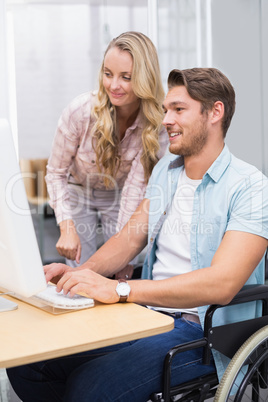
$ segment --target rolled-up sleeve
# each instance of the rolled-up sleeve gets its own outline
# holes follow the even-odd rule
[[[256,170],[256,171],[236,184],[237,190],[235,199],[231,203],[232,206],[227,228],[226,230],[235,230],[247,232],[258,235],[262,237],[268,238],[268,179],[260,171]]]
[[[70,211],[71,210],[69,202],[68,182],[69,169],[76,155],[79,144],[81,133],[81,127],[80,127],[82,118],[80,109],[79,96],[65,108],[59,120],[52,146],[52,150],[48,161],[46,178],[45,176],[51,206],[54,210],[57,222],[59,223],[64,220],[72,218]]]

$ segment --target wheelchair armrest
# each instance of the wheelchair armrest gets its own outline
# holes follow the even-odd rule
[[[246,301],[244,302],[259,300],[268,300],[268,286],[266,285],[245,285],[232,300],[228,305],[240,303]]]
[[[268,286],[266,285],[245,285],[231,301],[228,305],[232,305],[241,303],[259,300],[268,300]]]
[[[261,300],[265,303],[266,309],[268,305],[268,285],[248,285],[243,287],[241,291],[233,298],[231,302],[226,305],[213,305],[209,306],[206,314],[205,319],[204,337],[199,340],[191,342],[187,342],[179,345],[177,345],[170,349],[166,356],[165,361],[165,368],[169,365],[171,361],[176,354],[200,347],[208,347],[208,333],[212,326],[212,320],[214,312],[219,308],[252,301]],[[265,316],[268,312],[264,310]]]
[[[163,374],[164,372],[163,381],[163,397],[164,401],[169,401],[170,399],[170,393],[171,371],[171,364],[173,359],[176,354],[190,350],[202,347],[206,347],[208,341],[204,338],[193,341],[188,342],[175,346],[168,351],[165,357],[164,363],[164,367]]]
[[[212,319],[214,314],[217,309],[224,307],[253,301],[262,300],[263,302],[263,316],[268,314],[268,285],[245,285],[238,293],[231,301],[231,302],[225,305],[213,305],[209,306],[205,316],[204,331],[206,336],[207,332],[212,326]]]
[[[178,345],[175,346],[168,351],[165,358],[164,365],[166,367],[168,366],[175,355],[179,353],[184,352],[198,348],[206,346],[207,342],[206,338],[202,338],[194,341],[185,342],[185,343]]]
[[[233,298],[231,302],[225,305],[213,305],[209,306],[205,316],[204,329],[204,336],[207,340],[207,344],[204,349],[204,356],[203,360],[204,364],[208,364],[210,359],[210,350],[212,347],[218,350],[227,356],[231,358],[240,345],[254,332],[263,326],[268,324],[268,285],[247,285]],[[228,306],[251,302],[261,300],[263,304],[263,308],[262,317],[236,323],[223,325],[219,327],[213,327],[212,322],[213,316],[217,309]],[[232,343],[227,342],[228,338],[228,334],[232,329]],[[220,331],[222,331],[220,337],[219,335]]]

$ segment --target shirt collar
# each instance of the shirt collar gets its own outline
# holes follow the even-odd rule
[[[209,168],[204,176],[205,177],[206,175],[210,176],[213,181],[218,182],[220,178],[226,169],[229,165],[231,160],[231,154],[227,145],[225,144],[223,149],[219,156],[217,158]],[[181,167],[184,165],[184,158],[181,156],[177,156],[175,159],[170,162],[168,169],[173,169]]]
[[[139,112],[134,122],[133,123],[128,129],[133,130],[137,128],[135,127],[138,127],[143,128],[144,126],[144,117],[141,107],[139,111]]]
[[[173,169],[181,167],[184,165],[184,157],[182,156],[177,156],[176,159],[172,160],[169,164],[168,170]]]
[[[218,182],[228,166],[229,166],[231,159],[231,154],[226,144],[225,144],[223,149],[219,156],[218,157],[213,163],[207,171],[205,175],[209,175],[214,182]]]

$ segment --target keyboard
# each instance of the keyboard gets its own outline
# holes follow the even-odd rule
[[[48,284],[46,289],[40,292],[33,297],[48,305],[57,309],[75,310],[82,309],[94,306],[94,300],[80,295],[75,295],[73,298],[68,295],[64,295],[62,290],[59,294],[56,290],[56,286]]]

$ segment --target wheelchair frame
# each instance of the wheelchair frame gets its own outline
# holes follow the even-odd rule
[[[268,324],[268,285],[248,285],[243,288],[233,299],[228,305],[210,305],[206,313],[204,327],[204,337],[199,340],[189,342],[176,346],[169,350],[164,360],[163,381],[163,385],[162,392],[151,394],[151,401],[156,401],[169,402],[175,400],[182,402],[192,402],[196,401],[201,402],[215,396],[215,401],[224,402],[228,400],[222,395],[227,392],[226,388],[230,389],[235,379],[230,377],[235,375],[235,371],[234,367],[241,354],[240,348],[242,348],[243,354],[251,352],[250,348],[253,347],[254,341],[252,337],[258,336],[258,331]],[[179,353],[196,348],[204,347],[203,358],[203,364],[209,364],[211,355],[211,349],[215,349],[232,359],[220,384],[217,391],[218,381],[216,373],[204,376],[171,388],[170,386],[172,369],[171,367],[173,358]],[[250,302],[261,300],[263,308],[261,317],[231,324],[213,327],[212,322],[213,316],[216,310],[220,308],[232,305]],[[259,401],[257,394],[260,386],[267,389],[267,376],[268,371],[267,367],[268,357],[268,326],[267,328],[267,348],[258,356],[261,368],[261,375],[253,375],[256,370],[256,366],[249,366],[248,372],[253,374],[248,380],[253,379],[255,385],[258,389],[254,394],[252,401]],[[240,394],[236,397],[235,401],[242,401],[241,396],[245,386],[246,381],[245,378],[240,387]],[[247,356],[243,356],[243,364],[247,364]],[[174,399],[177,395],[181,395],[180,399]],[[245,343],[251,346],[242,347]],[[264,334],[262,341],[266,341]],[[223,386],[227,382],[229,386]],[[261,378],[266,378],[262,382]],[[231,330],[232,336],[230,337],[230,332]]]

